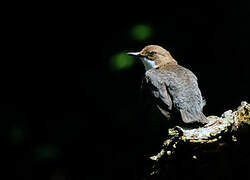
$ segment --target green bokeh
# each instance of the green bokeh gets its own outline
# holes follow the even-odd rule
[[[118,53],[114,55],[110,58],[110,66],[111,70],[115,70],[116,71],[120,70],[127,69],[133,66],[135,62],[135,58],[126,54],[125,52],[121,52],[119,53]]]
[[[25,138],[26,133],[26,129],[22,128],[15,127],[11,130],[10,135],[10,139],[13,144],[18,144],[23,142]]]
[[[42,145],[36,149],[35,152],[35,158],[38,160],[50,160],[59,158],[60,154],[60,148],[55,145]]]
[[[151,26],[144,24],[137,24],[139,25],[134,25],[136,26],[132,27],[131,31],[131,35],[133,39],[139,41],[143,41],[147,40],[152,36],[153,32],[152,28],[151,27]]]

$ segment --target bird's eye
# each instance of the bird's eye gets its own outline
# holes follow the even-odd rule
[[[155,51],[151,51],[149,52],[148,53],[149,56],[152,56],[157,53]]]

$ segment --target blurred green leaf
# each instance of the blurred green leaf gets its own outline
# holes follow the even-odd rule
[[[60,150],[57,146],[53,145],[41,145],[43,146],[38,147],[35,152],[35,155],[37,160],[48,159],[57,159],[60,155]]]
[[[111,70],[116,70],[116,71],[124,69],[127,69],[133,66],[131,65],[134,65],[135,61],[134,57],[132,57],[128,55],[124,52],[119,52],[121,53],[118,53],[114,55],[110,58],[110,66]]]
[[[26,132],[24,128],[21,128],[15,127],[11,130],[10,135],[10,139],[13,144],[18,144],[23,142],[25,138]]]
[[[139,25],[134,25],[136,26],[132,27],[131,31],[131,35],[134,40],[140,41],[144,41],[149,39],[152,35],[153,31],[151,27],[151,26],[144,24],[137,24]]]

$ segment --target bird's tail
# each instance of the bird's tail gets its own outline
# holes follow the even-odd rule
[[[206,117],[201,111],[199,112],[195,111],[197,112],[189,112],[185,110],[180,110],[182,119],[185,123],[190,123],[197,122],[204,123],[208,123],[208,119]]]

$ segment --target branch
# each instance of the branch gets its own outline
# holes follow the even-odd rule
[[[185,129],[181,127],[177,127],[169,129],[168,138],[164,142],[160,151],[157,155],[150,157],[151,160],[153,160],[153,168],[151,169],[150,176],[159,175],[165,169],[167,165],[171,164],[172,160],[176,159],[179,156],[189,156],[193,159],[198,160],[203,153],[213,152],[217,152],[220,148],[226,144],[230,144],[236,142],[240,131],[246,127],[249,127],[250,123],[250,105],[246,102],[242,102],[240,106],[235,111],[229,110],[223,113],[221,117],[213,116],[208,116],[209,123],[202,127],[191,129]]]

